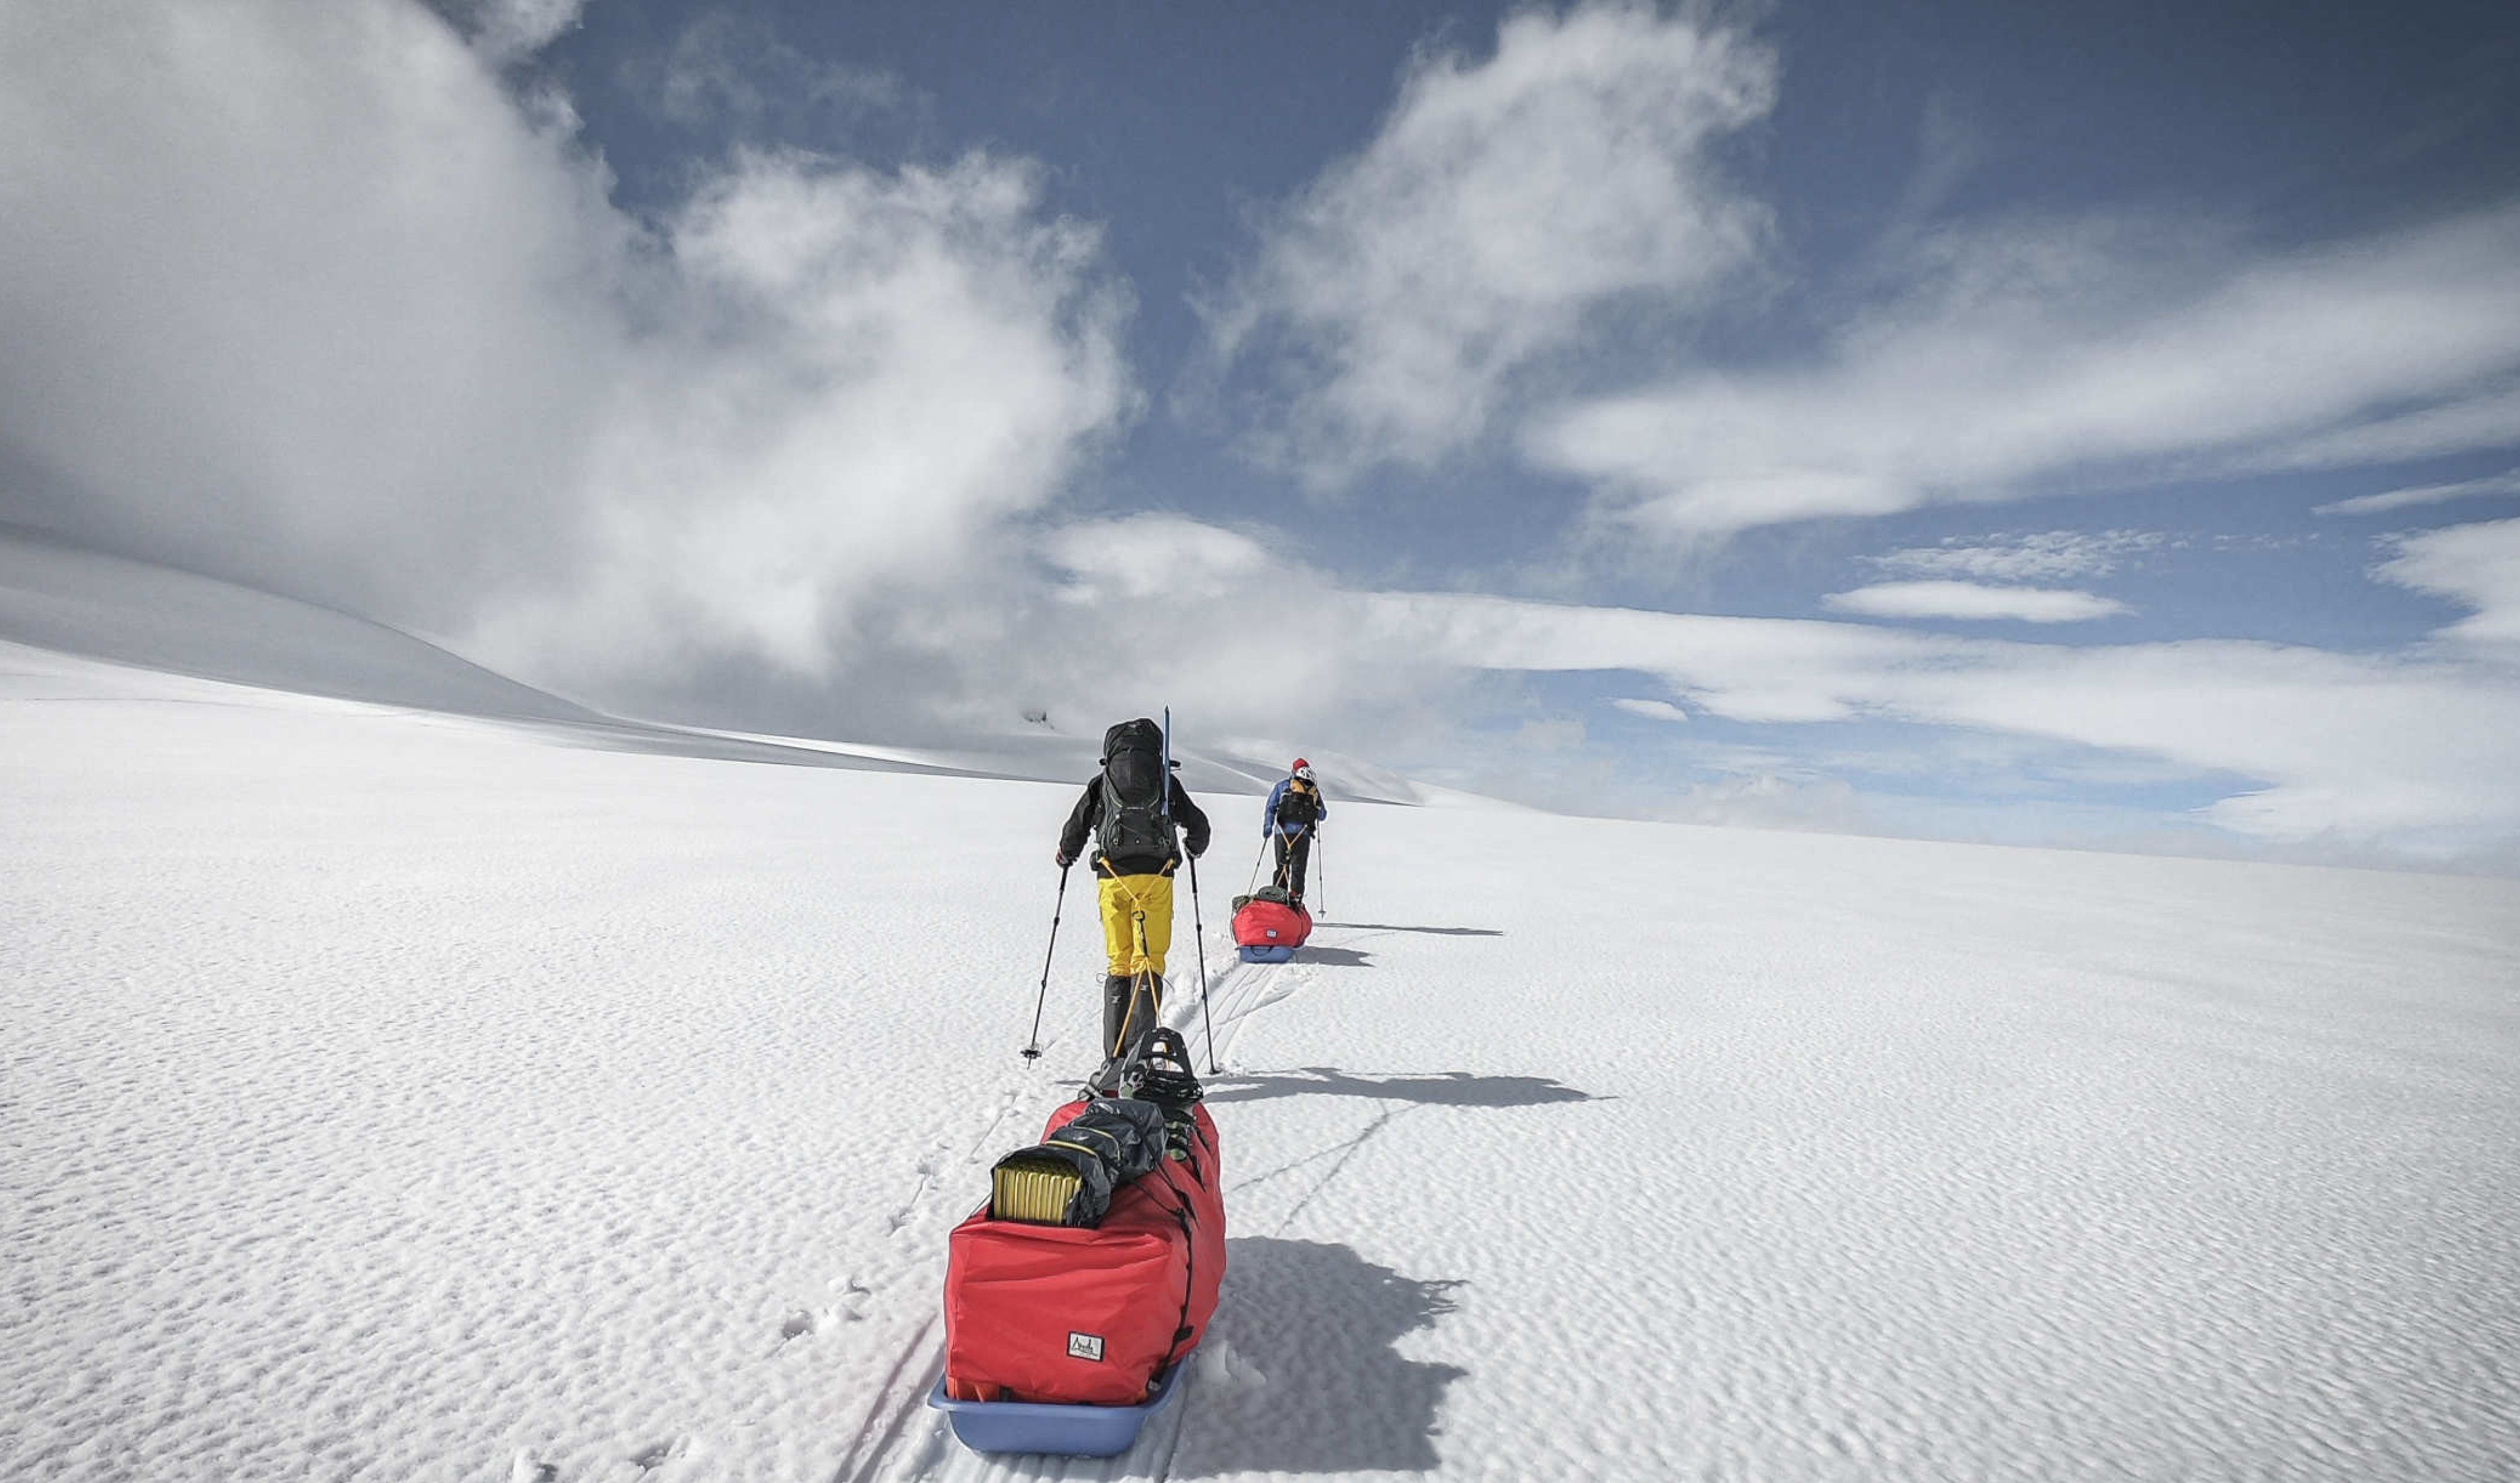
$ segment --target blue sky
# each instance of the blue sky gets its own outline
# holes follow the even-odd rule
[[[286,5],[132,3],[72,17],[0,6],[0,331],[22,351],[0,375],[0,516],[324,600],[432,635],[513,673],[619,709],[760,728],[917,742],[1012,727],[1031,708],[1077,732],[1162,702],[1220,740],[1372,759],[1420,776],[1583,812],[2304,858],[2510,868],[2520,827],[2520,25],[2501,5],[1741,6],[666,5],[649,0],[355,0],[311,22]]]

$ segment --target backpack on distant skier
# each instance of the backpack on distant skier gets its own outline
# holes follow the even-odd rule
[[[1275,816],[1275,822],[1281,831],[1290,833],[1309,828],[1320,819],[1320,801],[1318,793],[1313,787],[1298,783],[1289,786],[1280,799]]]
[[[1113,726],[1106,734],[1102,759],[1101,818],[1096,831],[1104,858],[1170,858],[1176,848],[1169,805],[1170,784],[1162,730],[1153,721],[1143,718]]]

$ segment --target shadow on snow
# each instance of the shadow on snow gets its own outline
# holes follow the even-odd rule
[[[1472,927],[1401,925],[1381,923],[1342,922],[1324,920],[1315,922],[1315,929],[1335,928],[1354,930],[1399,932],[1454,936],[1497,937],[1505,935],[1502,930]]]
[[[1296,963],[1340,966],[1372,966],[1371,954],[1354,949],[1313,946],[1307,946],[1297,949]]]
[[[1593,1096],[1546,1077],[1479,1075],[1462,1072],[1371,1078],[1352,1075],[1333,1068],[1315,1066],[1284,1074],[1223,1075],[1210,1081],[1206,1100],[1212,1102],[1254,1101],[1299,1095],[1344,1096],[1449,1106],[1510,1107],[1592,1101]]]
[[[1345,1245],[1266,1237],[1232,1238],[1219,1322],[1207,1342],[1230,1345],[1238,1371],[1247,1365],[1259,1377],[1241,1384],[1199,1376],[1195,1424],[1184,1427],[1169,1475],[1176,1479],[1257,1472],[1427,1471],[1441,1465],[1434,1443],[1445,1387],[1468,1371],[1456,1366],[1413,1361],[1396,1352],[1396,1342],[1453,1311],[1455,1281],[1418,1281],[1368,1261]]]

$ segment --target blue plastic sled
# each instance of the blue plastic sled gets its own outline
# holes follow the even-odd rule
[[[1173,1397],[1179,1365],[1159,1375],[1148,1400],[1133,1407],[968,1401],[949,1399],[940,1374],[925,1404],[947,1414],[958,1438],[973,1452],[1110,1457],[1129,1450],[1147,1420],[1166,1407]]]
[[[1244,945],[1238,948],[1242,962],[1249,963],[1284,963],[1290,961],[1296,950],[1293,946],[1273,944],[1269,945]]]

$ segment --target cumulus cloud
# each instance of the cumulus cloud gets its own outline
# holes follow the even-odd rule
[[[317,7],[248,2],[224,6],[13,7],[0,14],[0,465],[26,472],[0,494],[15,517],[440,635],[518,675],[612,704],[755,671],[826,690],[863,652],[895,643],[900,615],[1014,559],[998,550],[1135,405],[1118,343],[1128,296],[1102,266],[1097,232],[1048,212],[1035,166],[980,154],[940,168],[887,170],[790,153],[743,152],[698,173],[689,197],[652,223],[616,210],[602,162],[577,147],[562,112],[526,104],[444,20],[409,0],[348,0]],[[950,607],[927,604],[928,634],[957,632]],[[543,17],[558,11],[507,6],[482,17]]]
[[[1594,481],[1608,518],[1682,541],[1815,516],[1874,516],[1938,501],[2002,499],[2048,491],[2063,479],[2123,480],[2178,465],[2346,465],[2452,443],[2480,447],[2520,439],[2503,385],[2520,365],[2520,211],[2504,207],[2403,232],[2201,272],[2202,247],[2160,248],[2141,233],[2017,227],[1946,233],[1907,269],[1905,291],[1848,322],[1813,363],[1735,373],[1705,371],[1620,395],[1578,401],[1534,422],[1523,442],[1537,467]],[[2409,436],[2407,418],[2434,419]]]
[[[2407,508],[2486,496],[2520,494],[2520,469],[2498,475],[2442,484],[2408,487],[2337,501],[2316,507],[2313,513],[2323,516],[2365,515],[2391,512]]]
[[[612,680],[740,651],[818,681],[846,662],[869,605],[898,607],[906,590],[933,588],[968,598],[964,561],[1001,523],[1047,505],[1089,438],[1123,416],[1129,397],[1117,341],[1122,299],[1096,287],[1097,234],[1040,217],[1032,169],[976,156],[945,171],[840,168],[798,157],[745,154],[689,202],[664,234],[675,314],[645,335],[609,416],[584,449],[590,515],[583,576],[491,605],[474,630],[481,652],[524,669]]]
[[[2396,554],[2377,568],[2374,574],[2388,581],[2444,598],[2473,610],[2472,615],[2440,630],[2440,637],[2455,641],[2508,645],[2520,644],[2520,518],[2454,526],[2392,539]]]
[[[35,521],[444,633],[468,620],[478,590],[545,565],[569,548],[579,447],[601,422],[629,349],[614,299],[637,261],[637,231],[604,206],[602,171],[529,117],[445,22],[415,5],[354,0],[340,5],[13,6],[0,10],[0,451],[40,476],[12,480],[0,499]],[[35,510],[28,489],[67,491]]]
[[[1479,438],[1518,371],[1571,343],[1604,307],[1628,301],[1666,309],[1698,302],[1750,261],[1768,226],[1766,209],[1728,184],[1715,154],[1724,139],[1769,111],[1778,85],[1774,55],[1738,33],[1631,4],[1593,4],[1560,16],[1525,10],[1501,23],[1494,56],[1478,62],[1451,52],[1423,55],[1403,80],[1395,107],[1365,150],[1330,168],[1270,220],[1256,262],[1211,318],[1220,356],[1273,359],[1291,391],[1274,457],[1328,484],[1384,461],[1425,468]]]
[[[1822,601],[1831,609],[1877,617],[1906,618],[2008,619],[2035,623],[2083,622],[2129,611],[2120,602],[2077,590],[1992,586],[1957,581],[1916,581],[1871,585],[1847,592],[1826,595]]]

